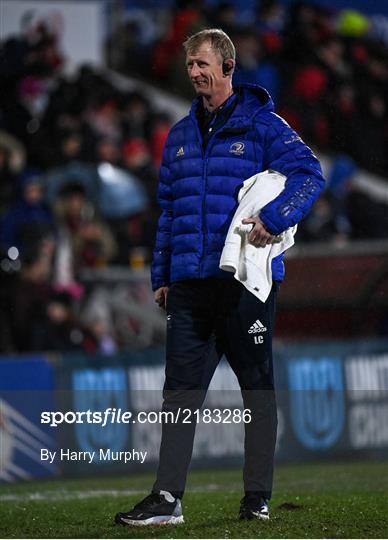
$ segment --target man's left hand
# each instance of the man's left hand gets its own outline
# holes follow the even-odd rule
[[[257,217],[250,217],[242,220],[242,224],[247,224],[251,223],[254,224],[253,229],[249,232],[248,239],[251,244],[257,247],[266,247],[266,245],[272,244],[275,240],[275,236],[268,232],[261,220]]]

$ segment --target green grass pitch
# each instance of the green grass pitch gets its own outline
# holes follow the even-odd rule
[[[116,512],[126,510],[148,493],[154,477],[148,474],[116,477],[102,477],[71,479],[62,479],[0,486],[0,538],[388,538],[388,462],[369,462],[327,464],[283,465],[276,467],[273,498],[271,502],[271,518],[269,522],[258,521],[238,522],[237,515],[241,491],[241,470],[228,470],[194,471],[190,473],[187,491],[183,501],[185,524],[176,526],[126,527],[113,525],[112,518]]]

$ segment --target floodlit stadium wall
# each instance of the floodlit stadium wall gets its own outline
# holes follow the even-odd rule
[[[50,358],[46,356],[0,357],[0,479],[5,482],[60,475],[84,475],[100,473],[126,473],[153,470],[157,461],[161,428],[159,414],[164,373],[163,348],[106,357],[81,355]],[[365,340],[306,344],[276,344],[275,356],[279,426],[276,454],[278,462],[301,461],[346,458],[383,458],[388,456],[388,340]],[[198,421],[193,460],[193,467],[239,465],[242,461],[244,413],[236,379],[227,364],[222,362],[218,367],[202,411],[193,420]]]

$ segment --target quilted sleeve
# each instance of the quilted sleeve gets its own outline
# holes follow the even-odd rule
[[[170,173],[166,155],[167,153],[165,146],[160,172],[158,194],[158,202],[162,210],[158,223],[156,238],[151,267],[151,273],[152,289],[155,290],[163,286],[168,286],[170,282],[171,237],[172,211],[172,201],[170,179]]]
[[[284,190],[272,201],[262,208],[260,218],[268,229],[274,234],[279,234],[288,228],[298,223],[309,211],[325,185],[319,161],[311,150],[301,139],[293,129],[280,117],[271,112],[271,120],[267,127],[265,141],[263,170],[272,169],[279,172],[287,177]]]

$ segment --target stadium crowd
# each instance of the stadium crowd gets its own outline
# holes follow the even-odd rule
[[[163,13],[164,31],[160,31],[160,26],[149,24],[148,29],[159,28],[158,32],[144,34],[142,22],[130,16],[118,31],[114,55],[109,56],[117,69],[129,74],[135,73],[157,85],[162,85],[191,100],[192,90],[189,80],[181,77],[185,60],[181,45],[185,36],[205,27],[222,27],[236,44],[237,66],[234,76],[234,83],[258,83],[268,89],[275,102],[277,112],[289,122],[308,144],[334,158],[334,166],[328,178],[328,189],[309,218],[301,224],[298,235],[300,240],[309,241],[385,238],[388,222],[387,204],[380,204],[358,190],[352,180],[359,167],[386,177],[388,173],[388,18],[381,16],[369,17],[353,10],[339,10],[334,7],[327,8],[307,1],[296,1],[285,6],[280,0],[262,0],[256,3],[257,9],[246,10],[247,4],[228,1],[209,4],[205,2],[187,0],[178,2],[174,12]],[[365,216],[373,216],[375,225],[372,231]],[[117,44],[121,52],[117,54]]]
[[[307,141],[320,149],[346,153],[355,159],[359,165],[379,174],[386,174],[388,170],[387,151],[388,17],[367,17],[353,10],[336,10],[305,1],[293,1],[287,8],[278,0],[261,0],[252,21],[241,20],[235,2],[219,2],[210,6],[205,2],[186,0],[177,3],[177,8],[166,20],[164,34],[148,38],[144,45],[140,23],[130,18],[118,31],[122,54],[116,56],[117,67],[128,73],[137,73],[159,85],[163,84],[178,93],[192,99],[192,89],[189,81],[181,77],[184,58],[181,44],[186,36],[203,27],[221,27],[231,36],[236,45],[237,61],[234,83],[244,82],[258,83],[267,88],[274,99],[279,112]],[[365,146],[365,132],[367,132],[373,152]]]
[[[87,296],[80,281],[80,272],[86,268],[98,268],[108,265],[143,266],[149,262],[157,213],[156,192],[158,169],[165,138],[171,123],[167,113],[155,111],[150,101],[140,92],[120,92],[110,83],[108,77],[84,65],[72,77],[64,75],[64,61],[56,37],[46,20],[33,24],[27,24],[23,33],[7,40],[1,46],[0,156],[1,196],[0,220],[1,310],[1,328],[0,349],[4,351],[21,350],[77,350],[114,352],[119,345],[112,334],[113,330],[104,317],[84,322],[76,303],[82,306]],[[132,191],[113,193],[109,183],[109,173],[115,181],[131,187]],[[108,181],[103,183],[98,170],[105,171]],[[98,169],[99,164],[104,164],[106,169]],[[127,201],[123,208],[123,194]]]
[[[65,75],[65,63],[55,31],[48,21],[25,21],[21,33],[1,43],[0,102],[0,299],[0,352],[45,350],[114,353],[123,346],[109,317],[91,316],[86,301],[89,295],[80,281],[81,270],[109,265],[141,266],[149,264],[158,214],[156,192],[162,149],[172,121],[166,111],[158,111],[150,99],[140,91],[122,92],[115,87],[105,73],[84,65],[72,76]],[[182,77],[182,41],[190,33],[207,26],[220,27],[230,34],[237,47],[237,66],[234,82],[257,82],[268,89],[273,96],[279,113],[314,147],[333,156],[335,162],[326,192],[299,230],[300,241],[386,237],[388,220],[386,208],[352,186],[352,177],[359,166],[384,176],[388,173],[387,148],[388,123],[387,118],[388,53],[384,19],[371,20],[356,12],[323,9],[305,2],[294,2],[287,11],[277,0],[261,0],[254,23],[241,23],[233,5],[223,1],[212,9],[198,1],[178,2],[173,12],[165,11],[161,28],[150,25],[146,36],[144,24],[129,15],[106,46],[112,67],[131,76],[143,78],[187,98],[192,98],[191,84]],[[132,186],[132,196],[127,195],[128,205],[121,209],[124,194],[109,192],[109,182],[103,182],[107,174]],[[368,216],[373,216],[373,231]]]

